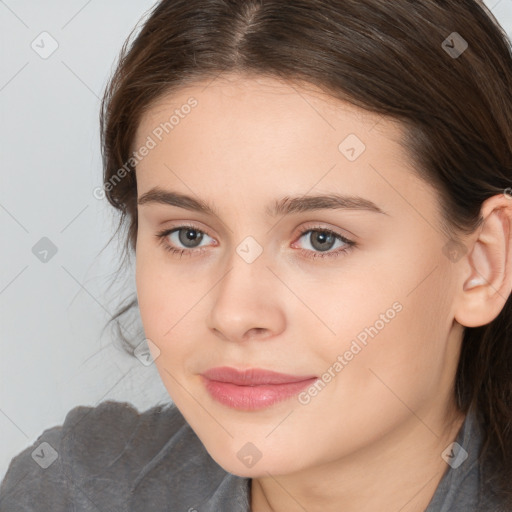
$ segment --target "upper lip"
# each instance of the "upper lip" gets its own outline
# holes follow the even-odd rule
[[[211,380],[247,386],[281,384],[305,381],[316,377],[312,375],[301,376],[285,374],[258,368],[251,368],[244,370],[240,370],[230,367],[218,367],[205,370],[202,375]]]

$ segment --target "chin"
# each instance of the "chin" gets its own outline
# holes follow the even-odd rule
[[[251,478],[268,477],[269,474],[274,475],[287,474],[292,473],[298,470],[298,461],[284,459],[278,452],[278,450],[273,450],[269,447],[259,450],[256,446],[251,443],[245,443],[229,449],[219,449],[218,444],[213,451],[207,450],[208,452],[218,465],[228,472],[241,477]]]

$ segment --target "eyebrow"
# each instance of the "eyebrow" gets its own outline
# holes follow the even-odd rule
[[[315,195],[291,197],[285,197],[279,200],[275,200],[272,204],[267,207],[265,211],[269,216],[286,215],[303,212],[327,209],[331,209],[364,210],[387,215],[389,215],[379,208],[376,204],[369,200],[358,196],[351,196],[336,194],[329,194],[327,195]],[[187,195],[154,187],[137,199],[137,205],[154,204],[164,204],[219,217],[219,215],[214,206],[204,201],[199,200]]]

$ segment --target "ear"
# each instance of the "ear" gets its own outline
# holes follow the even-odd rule
[[[485,325],[493,321],[499,315],[512,291],[512,196],[504,193],[489,198],[483,203],[480,211],[483,223],[470,238],[471,242],[466,242],[467,252],[461,262],[461,272],[460,287],[456,295],[455,320],[462,325],[468,327],[476,327]]]

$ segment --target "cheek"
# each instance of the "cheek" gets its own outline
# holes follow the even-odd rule
[[[162,343],[165,339],[170,338],[173,333],[180,325],[180,319],[185,317],[192,299],[188,296],[193,294],[192,286],[185,286],[185,279],[177,274],[176,268],[166,263],[166,254],[164,249],[151,247],[142,237],[137,242],[135,274],[138,303],[142,322],[146,337],[153,340],[159,347],[161,351],[166,350]]]
[[[447,350],[447,339],[451,325],[450,310],[451,297],[447,285],[450,279],[447,268],[440,263],[437,267],[435,253],[416,255],[412,249],[408,252],[383,253],[372,271],[359,272],[355,270],[342,281],[332,280],[333,293],[324,303],[324,318],[336,333],[334,343],[321,343],[311,347],[324,362],[326,372],[342,356],[343,370],[337,365],[339,373],[332,388],[336,395],[354,403],[363,398],[372,403],[381,404],[387,402],[387,397],[400,403],[394,395],[411,404],[427,398],[439,383],[447,369],[453,366],[453,353]]]
[[[171,305],[176,300],[173,293],[168,289],[160,269],[160,265],[147,253],[142,249],[138,248],[136,262],[136,282],[138,303],[142,321],[147,338],[160,338],[164,327],[164,320],[166,316],[166,308]]]
[[[173,380],[168,373],[181,378],[193,371],[198,351],[198,339],[204,339],[197,334],[204,328],[207,300],[205,296],[214,283],[207,281],[195,271],[192,264],[176,264],[176,260],[170,261],[171,256],[162,248],[158,248],[151,241],[140,237],[137,243],[135,277],[140,314],[146,338],[150,339],[160,350],[155,363],[166,386],[170,390],[174,387]]]
[[[187,332],[187,322],[194,311],[190,309],[197,300],[198,293],[193,296],[193,290],[186,286],[186,279],[175,274],[177,270],[170,265],[166,265],[164,260],[166,253],[162,250],[163,256],[153,249],[148,250],[140,242],[137,247],[136,268],[136,284],[139,309],[145,335],[157,348],[153,354],[154,362],[163,384],[172,400],[182,408],[186,410],[187,402],[179,383],[184,381],[184,375],[187,371],[187,363],[193,350],[192,342]]]

